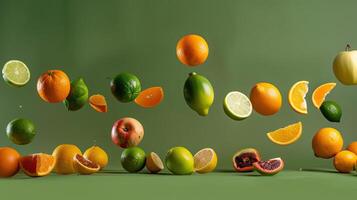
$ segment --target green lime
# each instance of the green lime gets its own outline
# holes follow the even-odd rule
[[[145,151],[138,147],[131,147],[124,150],[121,155],[121,163],[124,169],[129,172],[134,173],[134,172],[138,172],[144,168],[145,167],[146,157]]]
[[[200,115],[204,116],[208,115],[209,109],[212,104],[213,104],[214,98],[214,91],[212,86],[209,80],[203,76],[196,74],[198,73],[192,72],[187,79],[184,85],[184,97],[185,99],[187,104]]]
[[[183,175],[192,174],[194,169],[194,158],[190,151],[187,149],[183,147],[175,147],[173,148],[172,148],[168,151],[165,159],[165,163],[168,169],[174,174],[179,175]]]
[[[130,73],[121,73],[116,76],[111,82],[111,90],[113,95],[121,102],[130,102],[134,100],[139,94],[141,91],[141,84],[138,78],[134,75]]]
[[[340,122],[340,121],[342,114],[342,110],[341,108],[336,102],[332,101],[326,101],[320,106],[320,110],[324,117],[328,120],[332,122]]]
[[[252,105],[248,97],[242,93],[237,91],[234,91],[227,94],[224,100],[223,107],[226,114],[231,118],[235,120],[242,120],[250,116],[252,112]]]
[[[88,99],[88,89],[83,79],[81,78],[71,82],[71,87],[70,92],[64,103],[68,110],[73,111],[79,110],[80,109],[87,103]]]
[[[5,81],[11,85],[16,86],[24,86],[30,79],[30,72],[27,66],[22,62],[18,60],[9,60],[4,66],[2,70],[3,78]]]
[[[8,124],[6,128],[6,133],[9,139],[14,143],[19,145],[23,145],[28,144],[32,141],[36,134],[34,125],[30,120],[24,119],[15,119],[8,123]]]

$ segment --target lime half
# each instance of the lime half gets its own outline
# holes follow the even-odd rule
[[[30,79],[30,72],[27,66],[22,62],[18,60],[9,60],[4,66],[2,70],[3,77],[5,81],[6,82],[12,85],[17,86],[24,86]]]
[[[250,116],[252,112],[252,105],[248,97],[242,93],[237,91],[232,91],[227,94],[224,100],[224,104],[223,105],[225,113],[231,118],[235,120],[242,120]]]

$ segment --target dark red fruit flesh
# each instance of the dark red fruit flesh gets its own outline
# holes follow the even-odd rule
[[[239,172],[246,172],[253,171],[254,167],[253,168],[253,163],[260,161],[260,157],[257,151],[255,150],[250,149],[248,150],[244,150],[236,154],[234,158],[234,168]]]
[[[253,164],[255,170],[256,170],[263,175],[273,175],[281,171],[284,167],[284,163],[282,159],[280,158],[276,158],[265,161],[260,161]]]
[[[258,164],[263,168],[267,170],[273,170],[279,167],[281,164],[280,160],[269,160],[267,161],[259,161]]]

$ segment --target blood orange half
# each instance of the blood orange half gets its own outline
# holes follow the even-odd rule
[[[23,170],[25,174],[32,177],[45,176],[51,173],[55,165],[55,158],[51,155],[46,154],[42,153],[38,153],[36,154],[31,154],[20,158],[20,166],[22,170]]]

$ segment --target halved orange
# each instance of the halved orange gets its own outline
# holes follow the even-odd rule
[[[302,133],[302,123],[300,122],[298,122],[287,126],[268,133],[267,134],[268,138],[274,143],[281,145],[288,145],[293,143],[299,139]]]
[[[312,95],[312,101],[314,106],[319,109],[323,102],[324,102],[325,98],[330,92],[332,90],[333,90],[336,85],[336,83],[332,83],[332,82],[330,83],[326,83],[321,85],[315,89]]]
[[[298,81],[290,88],[288,96],[288,100],[291,107],[297,112],[303,114],[307,114],[307,104],[305,99],[306,95],[308,92],[308,81]]]
[[[98,94],[90,96],[89,101],[89,103],[92,108],[98,112],[107,112],[107,105],[106,100],[104,96],[100,94]]]
[[[145,108],[149,108],[153,107],[157,105],[163,100],[164,96],[164,92],[162,88],[163,87],[151,87],[141,92],[135,100],[135,103],[140,106]]]
[[[36,154],[31,154],[20,158],[20,166],[26,175],[33,177],[45,176],[51,173],[55,165],[56,161],[54,157],[54,156],[42,153],[38,153]]]
[[[81,155],[80,154],[76,154],[73,159],[73,165],[76,170],[78,173],[88,175],[99,171],[100,170],[100,166],[97,164],[85,158]]]

